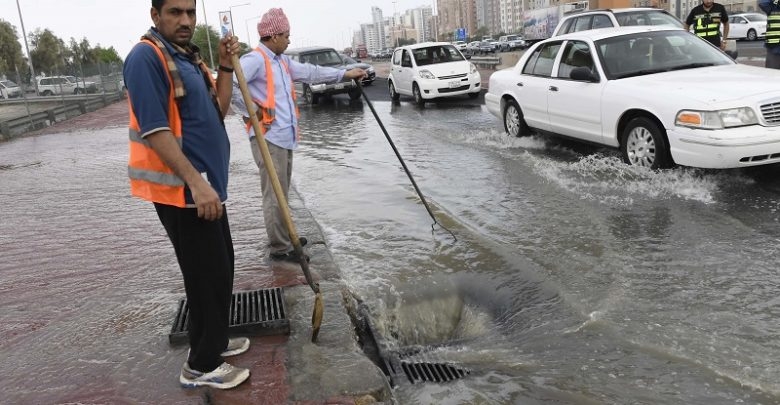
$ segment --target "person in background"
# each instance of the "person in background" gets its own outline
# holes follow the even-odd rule
[[[765,67],[775,69],[780,69],[780,5],[777,0],[759,0],[758,6],[768,15],[765,38],[765,46],[767,49],[765,60]]]
[[[283,193],[288,198],[293,165],[293,152],[297,147],[300,139],[294,82],[337,82],[347,79],[360,79],[367,73],[359,68],[345,70],[297,62],[283,54],[290,43],[290,27],[288,19],[281,8],[271,8],[261,18],[257,27],[261,42],[258,47],[241,57],[240,61],[254,105],[246,107],[238,83],[234,79],[233,100],[234,111],[243,115],[247,129],[254,159],[260,173],[264,220],[269,243],[269,255],[272,260],[297,262],[301,259],[296,256],[269,176],[265,169],[258,146],[258,140],[249,122],[249,111],[257,114]],[[300,238],[301,246],[306,244],[306,238]]]
[[[231,55],[239,51],[237,39],[229,37],[221,40],[219,46],[219,73],[215,84],[191,39],[196,25],[196,0],[152,0],[151,17],[154,25],[128,55],[123,70],[129,101],[129,175],[132,195],[152,202],[173,246],[183,278],[189,314],[188,334],[190,347],[187,361],[182,366],[179,380],[183,387],[209,386],[222,389],[235,387],[249,377],[249,370],[232,366],[222,358],[246,352],[250,346],[247,338],[228,339],[229,315],[234,273],[234,253],[226,207],[230,146],[222,118],[228,110],[232,89],[232,70]]]
[[[714,45],[725,51],[726,47],[726,38],[728,38],[729,30],[728,15],[724,6],[711,0],[703,0],[702,4],[698,5],[692,9],[685,21],[684,27],[686,31],[692,26],[696,35],[708,41]],[[721,38],[720,25],[723,24],[723,32]]]

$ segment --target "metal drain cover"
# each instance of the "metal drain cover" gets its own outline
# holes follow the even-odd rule
[[[404,354],[396,353],[383,356],[384,364],[393,385],[397,385],[400,379],[406,379],[412,384],[426,382],[445,383],[462,378],[471,373],[470,370],[448,362],[434,361],[426,359],[417,359],[405,358]]]
[[[287,318],[282,288],[274,288],[240,292],[234,292],[231,301],[229,331],[229,335],[254,336],[290,334],[290,324]],[[175,345],[188,343],[187,329],[188,325],[188,307],[186,298],[179,301],[178,310],[169,337],[169,343]]]

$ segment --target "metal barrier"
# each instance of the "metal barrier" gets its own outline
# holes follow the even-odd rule
[[[487,68],[494,69],[501,64],[501,57],[481,57],[471,56],[470,61],[480,68]]]
[[[77,99],[66,100],[66,104],[34,113],[27,114],[2,121],[0,121],[0,141],[4,141],[25,133],[47,127],[57,122],[60,122],[76,116],[97,110],[122,99],[125,97],[123,92],[114,92],[93,96],[84,97]],[[33,103],[33,101],[27,101]]]

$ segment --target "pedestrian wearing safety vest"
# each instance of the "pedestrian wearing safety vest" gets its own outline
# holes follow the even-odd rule
[[[728,14],[724,6],[711,0],[703,0],[703,3],[693,8],[685,20],[685,30],[689,30],[692,25],[694,29],[694,34],[708,41],[722,50],[726,50],[726,44],[729,32]],[[721,38],[720,25],[723,24],[723,32]]]
[[[780,69],[780,5],[778,0],[759,0],[758,6],[768,15],[765,38],[765,46],[767,49],[765,60],[765,67],[769,68]]]
[[[288,197],[293,165],[293,151],[297,148],[300,137],[298,122],[299,117],[296,101],[294,82],[339,82],[345,79],[359,79],[367,75],[364,70],[357,68],[349,70],[339,69],[296,62],[283,53],[290,43],[290,27],[288,19],[281,8],[272,8],[263,15],[257,26],[260,39],[260,45],[239,59],[246,78],[251,97],[255,103],[250,110],[256,112],[284,195]],[[272,260],[298,262],[299,258],[295,254],[269,175],[265,169],[252,126],[247,125],[253,157],[260,173],[265,227],[269,243],[269,255]],[[233,108],[239,114],[243,115],[245,124],[249,122],[249,114],[236,79],[234,79]],[[305,238],[300,238],[302,246],[306,243]]]
[[[231,55],[239,52],[237,38],[224,38],[219,45],[220,72],[215,83],[191,40],[196,24],[196,0],[152,0],[151,17],[154,25],[127,56],[123,70],[129,101],[130,123],[129,127],[130,149],[128,170],[132,194],[153,203],[159,217],[173,246],[183,278],[188,308],[188,333],[190,348],[187,360],[182,367],[179,380],[184,387],[209,386],[222,389],[235,387],[249,377],[249,370],[230,366],[222,357],[243,353],[249,348],[248,338],[228,339],[229,316],[234,274],[234,253],[226,208],[230,146],[222,118],[228,111],[232,88],[232,70]],[[139,246],[139,254],[144,254],[143,246]]]

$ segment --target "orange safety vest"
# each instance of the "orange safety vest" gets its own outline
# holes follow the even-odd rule
[[[186,206],[184,189],[185,185],[184,181],[174,173],[172,169],[166,165],[147,141],[140,136],[140,127],[130,102],[131,94],[128,99],[129,115],[129,152],[128,173],[130,181],[132,195],[150,201],[182,208]],[[174,96],[173,81],[165,57],[160,49],[152,42],[148,40],[142,40],[154,49],[167,73],[170,87],[168,102],[169,127],[178,144],[182,147],[182,124],[177,103]]]
[[[270,58],[266,54],[259,46],[253,50],[257,52],[263,57],[265,65],[267,89],[267,99],[265,103],[258,99],[252,100],[260,106],[258,113],[260,116],[260,125],[263,136],[269,130],[275,118],[276,113],[275,104],[275,87]],[[280,61],[290,77],[290,86],[292,94],[293,103],[295,106],[296,117],[300,118],[300,113],[297,104],[296,94],[294,88],[294,84],[287,64],[281,58]],[[251,120],[245,120],[246,128],[247,132],[251,131]],[[300,140],[300,133],[296,127],[296,136]],[[247,109],[249,113],[249,105]]]

